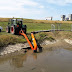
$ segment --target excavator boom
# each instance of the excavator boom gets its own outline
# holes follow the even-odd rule
[[[33,47],[27,36],[23,31],[22,29],[19,33],[20,34],[24,36],[31,48],[35,53],[37,50],[37,44],[34,36],[32,32],[31,34],[34,46],[34,49]]]

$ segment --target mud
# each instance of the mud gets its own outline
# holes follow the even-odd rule
[[[21,49],[29,47],[28,43],[23,43],[25,44],[18,43],[20,44],[10,45],[6,46],[8,47],[1,48],[0,53],[0,55],[4,55],[16,52],[16,51],[20,51]]]
[[[72,44],[72,40],[66,39],[61,39],[63,40],[59,39],[61,40],[57,40],[51,41],[45,40],[39,45],[42,47],[47,46],[48,45],[47,49],[50,48],[54,48],[52,47],[58,48],[62,48],[60,47],[66,48],[70,47]],[[27,43],[22,44],[20,43],[21,44],[9,45],[7,47],[1,48],[0,52],[0,56],[1,54],[2,56],[8,54],[13,53],[17,51],[20,51],[21,49],[25,49],[26,52],[27,48],[30,48],[29,44]],[[45,49],[46,49],[46,48],[45,47]],[[38,50],[39,52],[39,49]]]
[[[17,51],[13,53],[7,54],[9,55],[0,56],[0,72],[72,72],[72,50],[69,49],[72,49],[71,47],[69,48],[62,48],[64,47],[59,48],[51,47],[53,48],[48,48],[48,46],[43,46],[42,51],[37,53],[33,53],[33,51],[31,50],[27,50],[27,52],[24,52],[24,49],[23,49],[19,51]]]
[[[1,56],[0,57],[0,72],[72,72],[72,45],[68,43],[63,40],[60,40],[62,41],[58,41],[53,43],[48,42],[48,45],[45,45],[43,44],[41,49],[38,49],[38,53],[33,53],[33,51],[29,49],[25,49],[24,46],[24,45],[19,46],[23,49],[18,50],[14,52],[12,52],[8,54]],[[17,47],[20,45],[16,45]],[[28,46],[27,43],[26,45]]]

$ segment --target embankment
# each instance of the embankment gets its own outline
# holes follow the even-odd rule
[[[38,44],[40,44],[43,48],[43,46],[47,46],[47,48],[53,48],[51,47],[59,48],[63,48],[61,47],[66,48],[67,48],[72,46],[72,32],[59,32],[51,33],[53,32],[49,32],[47,33],[41,33],[35,34],[35,38],[36,38]],[[4,38],[0,38],[0,45],[1,51],[0,49],[1,52],[0,53],[1,55],[5,55],[16,51],[20,51],[21,49],[29,47],[29,46],[24,37],[20,36],[12,35],[8,35],[4,37],[2,36]],[[29,34],[27,35],[30,41],[31,41],[31,37]],[[24,39],[24,40],[23,41],[23,39]],[[2,40],[2,41],[1,42],[1,40]],[[2,45],[1,46],[1,44],[2,44]]]

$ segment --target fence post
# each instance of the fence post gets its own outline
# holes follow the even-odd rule
[[[60,30],[61,30],[61,24],[59,24],[61,23],[57,24],[57,31]]]
[[[71,32],[72,30],[72,23],[71,25]]]
[[[55,33],[55,25],[53,24],[51,24],[51,31],[53,32],[54,31]]]

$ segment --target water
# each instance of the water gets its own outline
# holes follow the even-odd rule
[[[40,53],[33,53],[32,50],[28,50],[26,54],[11,55],[2,57],[0,57],[0,72],[72,72],[72,49],[70,48],[65,49],[61,48],[51,48],[46,50],[42,49],[44,50]]]

